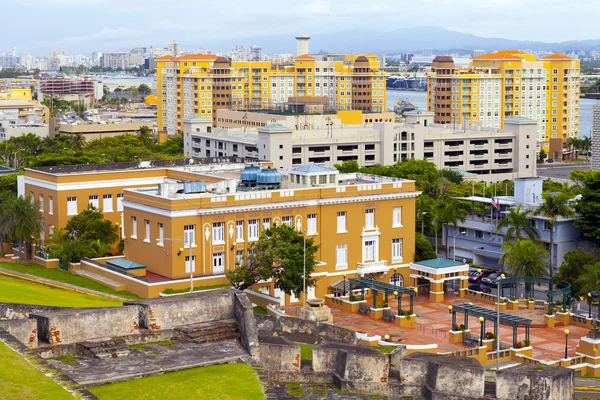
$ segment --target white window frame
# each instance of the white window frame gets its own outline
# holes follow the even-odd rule
[[[191,271],[190,268],[190,257],[189,255],[185,257],[185,263],[186,273],[190,273],[195,272],[196,268],[195,267],[196,256],[192,255],[191,262]]]
[[[132,225],[132,229],[131,238],[133,239],[137,239],[137,217],[133,216],[131,217]]]
[[[317,215],[318,214],[314,213],[312,214],[308,214],[307,217],[307,235],[317,235]]]
[[[341,211],[337,212],[337,233],[347,233],[347,216],[346,211]]]
[[[281,220],[282,221],[282,225],[287,225],[291,227],[293,226],[293,217],[291,216],[283,216]]]
[[[157,245],[161,247],[164,247],[164,227],[163,223],[158,223],[158,236]]]
[[[53,215],[53,196],[49,196],[48,213],[49,215]]]
[[[399,206],[393,208],[393,223],[392,227],[395,228],[401,228],[402,226],[402,208],[403,207]]]
[[[259,237],[259,219],[255,219],[251,220],[248,220],[248,241],[257,241]]]
[[[243,265],[244,261],[244,251],[242,250],[237,250],[236,253],[236,264],[241,265]]]
[[[263,218],[263,230],[269,229],[271,226],[271,218]]]
[[[194,247],[196,246],[195,239],[195,225],[191,224],[193,225],[184,225],[184,246],[185,248],[189,248],[191,242],[191,246]]]
[[[244,221],[242,220],[238,220],[240,221],[236,221],[236,243],[240,243],[244,242]]]
[[[336,247],[336,270],[344,270],[348,269],[348,251],[347,244],[337,244]]]
[[[121,193],[117,194],[117,211],[123,211],[123,207],[124,193]]]
[[[213,260],[213,266],[212,273],[215,274],[222,274],[225,272],[224,267],[224,255],[223,251],[218,253],[214,253],[212,258]],[[217,266],[220,269],[216,269]]]
[[[402,238],[393,238],[392,241],[392,264],[401,263],[403,259],[402,254],[402,250],[403,242]]]
[[[212,244],[215,245],[220,245],[225,243],[224,240],[225,235],[224,232],[225,228],[224,227],[224,222],[213,222],[212,227]]]
[[[365,210],[365,229],[374,229],[375,227],[375,210],[374,208],[370,208]]]
[[[362,248],[363,263],[367,262],[371,262],[378,261],[378,238],[374,237],[370,237],[366,238],[363,238],[363,250]]]
[[[77,215],[78,213],[77,203],[77,199],[76,195],[71,197],[67,197],[67,215]]]
[[[144,242],[149,243],[150,243],[150,221],[147,219],[145,219],[145,235]]]
[[[97,195],[90,195],[89,198],[89,204],[96,208],[96,209],[100,209],[99,204],[99,196]]]
[[[43,194],[40,193],[39,196],[39,210],[42,214],[44,211],[44,198]]]
[[[113,202],[113,195],[111,194],[104,194],[103,197],[103,212],[112,212],[114,211]]]

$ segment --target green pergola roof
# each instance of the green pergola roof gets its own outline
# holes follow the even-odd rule
[[[486,320],[492,321],[496,321],[498,316],[497,311],[483,307],[478,306],[467,303],[460,303],[462,304],[453,305],[452,312],[457,313],[467,314],[474,317],[482,317]],[[517,327],[520,325],[531,326],[532,320],[515,315],[503,312],[499,313],[500,319],[500,324],[508,325],[513,327]]]
[[[354,278],[348,279],[349,283],[352,288],[361,288],[370,289],[391,294],[396,291],[400,294],[407,294],[413,296],[416,294],[415,289],[411,288],[402,287],[378,281],[374,279],[361,277],[362,278]]]
[[[461,262],[454,261],[443,258],[435,258],[437,259],[424,260],[411,263],[413,264],[420,265],[426,267],[438,269],[443,268],[462,266],[466,265]]]

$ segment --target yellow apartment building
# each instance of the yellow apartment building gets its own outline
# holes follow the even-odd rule
[[[580,106],[579,102],[580,88],[579,84],[580,68],[580,61],[561,54],[555,54],[538,59],[532,54],[527,54],[517,50],[506,50],[474,57],[468,68],[456,68],[451,57],[439,56],[434,59],[429,77],[428,94],[428,109],[435,112],[435,123],[452,124],[458,128],[466,124],[502,129],[505,118],[524,117],[538,121],[537,138],[537,151],[544,150],[553,160],[561,160],[569,157],[568,139],[579,136]]]
[[[385,74],[381,69],[375,56],[354,56],[338,61],[317,59],[310,55],[302,55],[295,58],[294,64],[289,66],[273,65],[270,61],[230,62],[221,56],[201,55],[168,56],[157,59],[158,131],[170,134],[183,130],[183,119],[196,115],[212,117],[218,109],[244,110],[257,110],[266,109],[283,110],[288,104],[305,103],[322,104],[326,110],[360,110],[367,113],[384,111],[386,95]]]
[[[163,290],[189,288],[191,272],[195,286],[226,284],[225,273],[247,258],[252,246],[264,229],[275,224],[287,224],[310,237],[320,246],[317,255],[319,263],[313,275],[317,280],[316,286],[307,290],[308,297],[323,297],[334,292],[334,286],[342,280],[359,276],[372,278],[400,286],[417,286],[417,280],[410,266],[414,259],[415,203],[418,192],[413,181],[358,174],[340,175],[336,170],[312,164],[281,172],[270,168],[270,163],[253,163],[231,157],[219,164],[189,164],[189,159],[169,164],[163,162],[63,167],[57,171],[41,168],[25,170],[24,190],[39,200],[43,208],[46,234],[50,225],[61,227],[75,214],[82,211],[97,196],[101,209],[107,196],[113,200],[112,211],[103,210],[107,219],[119,224],[125,244],[125,257],[100,261],[83,260],[79,268],[86,271],[86,276],[115,282],[144,297],[157,297]],[[301,300],[281,293],[271,281],[257,284],[256,289],[279,298],[282,305],[295,304]],[[116,196],[124,193],[117,204]]]

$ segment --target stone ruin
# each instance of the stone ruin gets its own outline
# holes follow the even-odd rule
[[[240,361],[261,367],[261,377],[275,382],[322,383],[334,384],[343,391],[376,395],[408,397],[415,399],[514,399],[570,399],[574,391],[572,370],[548,366],[542,370],[525,364],[498,372],[496,387],[492,390],[486,385],[484,368],[474,359],[424,353],[407,354],[406,346],[400,344],[388,355],[369,347],[359,346],[356,332],[329,324],[305,319],[253,314],[252,305],[244,293],[229,288],[181,296],[127,302],[121,307],[81,309],[61,309],[32,306],[0,305],[0,337],[10,336],[47,361],[49,365],[81,387],[85,387],[200,366]],[[301,360],[300,347],[296,342],[313,344],[312,361]],[[67,364],[52,358],[72,355],[73,361]]]
[[[329,307],[324,304],[324,299],[308,299],[305,305],[301,308],[300,313],[302,319],[316,322],[329,324],[333,324],[333,316]]]

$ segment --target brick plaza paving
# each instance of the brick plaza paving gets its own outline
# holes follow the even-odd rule
[[[448,332],[451,326],[451,316],[448,310],[448,305],[466,302],[492,310],[496,310],[495,304],[471,298],[459,298],[451,293],[447,293],[444,303],[435,303],[429,302],[429,297],[426,293],[415,297],[414,310],[417,318],[410,329],[398,327],[392,323],[381,320],[377,321],[363,315],[346,312],[332,308],[334,325],[369,334],[369,336],[378,335],[383,336],[388,334],[393,342],[399,341],[404,344],[417,345],[438,344],[438,352],[449,352],[469,348],[465,345],[449,343],[448,338]],[[530,310],[522,308],[517,311],[505,311],[532,320],[530,335],[531,344],[534,358],[549,361],[564,358],[565,340],[564,330],[569,328],[568,353],[569,357],[575,356],[575,350],[579,339],[587,335],[588,329],[572,325],[562,326],[551,328],[546,327],[544,320],[544,313],[542,309]],[[507,343],[512,343],[512,327],[500,325],[500,341]],[[479,335],[481,330],[481,326],[477,318],[471,317],[468,322],[472,333]],[[287,313],[291,315],[298,315],[300,307],[285,307]],[[525,337],[525,327],[518,328],[518,340],[523,341]],[[393,311],[397,313],[397,305],[395,300],[390,296],[389,303]],[[493,325],[487,320],[486,325],[486,331],[493,332]],[[457,315],[457,324],[462,324],[464,320],[463,315]],[[403,306],[407,305],[405,300]]]

